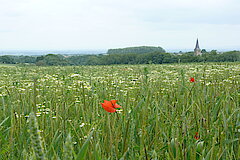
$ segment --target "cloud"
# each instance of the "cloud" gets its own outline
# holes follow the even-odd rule
[[[189,0],[131,0],[133,1],[125,0],[11,0],[5,1],[1,0],[0,17],[1,22],[0,31],[0,42],[5,48],[30,49],[79,49],[83,48],[96,49],[101,49],[139,45],[159,45],[168,48],[184,48],[191,47],[197,36],[203,40],[202,44],[211,47],[211,45],[216,48],[234,46],[238,45],[240,41],[237,37],[239,30],[240,20],[236,17],[240,17],[240,2],[237,0],[203,0],[199,1]],[[228,39],[227,43],[222,37],[223,36]],[[204,44],[204,41],[209,43]]]

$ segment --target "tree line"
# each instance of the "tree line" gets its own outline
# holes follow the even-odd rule
[[[204,51],[201,56],[195,56],[193,52],[189,52],[181,54],[173,53],[158,52],[142,53],[141,54],[137,53],[119,53],[109,54],[87,55],[80,55],[66,56],[55,54],[51,54],[39,56],[12,56],[8,55],[0,56],[0,63],[11,64],[32,64],[40,66],[52,66],[59,65],[63,66],[70,65],[101,65],[124,64],[156,64],[173,63],[177,63],[182,62],[180,63],[199,62],[233,62],[240,61],[240,51],[231,51],[227,52],[219,53],[218,54],[216,50],[212,50],[214,51],[208,52]]]
[[[164,53],[166,52],[163,48],[159,46],[160,47],[148,46],[140,46],[136,47],[131,47],[123,48],[113,49],[109,49],[107,52],[107,54],[122,54],[137,53],[137,54],[150,53],[157,52]]]

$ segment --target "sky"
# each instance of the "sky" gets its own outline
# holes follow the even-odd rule
[[[92,50],[129,47],[134,46],[160,46],[168,51],[193,50],[197,39],[199,39],[200,48],[210,50],[214,49],[221,50],[240,50],[240,0],[0,0],[0,50]]]

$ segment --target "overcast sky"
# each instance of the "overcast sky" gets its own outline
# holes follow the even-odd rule
[[[13,49],[35,49],[46,50],[53,49],[57,50],[66,49],[83,49],[90,50],[116,48],[135,46],[160,46],[167,50],[178,50],[192,49],[195,47],[196,39],[199,38],[200,48],[213,49],[227,49],[231,50],[236,49],[240,49],[240,0],[0,0],[0,50]]]

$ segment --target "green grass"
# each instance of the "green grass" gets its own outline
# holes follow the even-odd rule
[[[19,66],[0,66],[0,159],[36,159],[37,154],[31,137],[35,132],[31,130],[30,124],[34,124],[29,117],[31,112],[35,113],[39,130],[43,148],[45,159],[65,159],[69,157],[75,159],[87,159],[91,160],[106,159],[186,159],[190,160],[197,159],[211,160],[216,159],[231,159],[236,160],[240,159],[240,77],[240,63],[211,63],[209,64],[185,64],[163,65],[132,65],[53,67]],[[103,101],[116,99],[123,108],[122,113],[108,113],[100,105]],[[188,82],[190,77],[194,77],[196,81],[192,83]],[[201,139],[197,140],[194,137],[197,131]]]
[[[0,63],[0,67],[7,67],[16,66],[16,64],[6,64]]]

